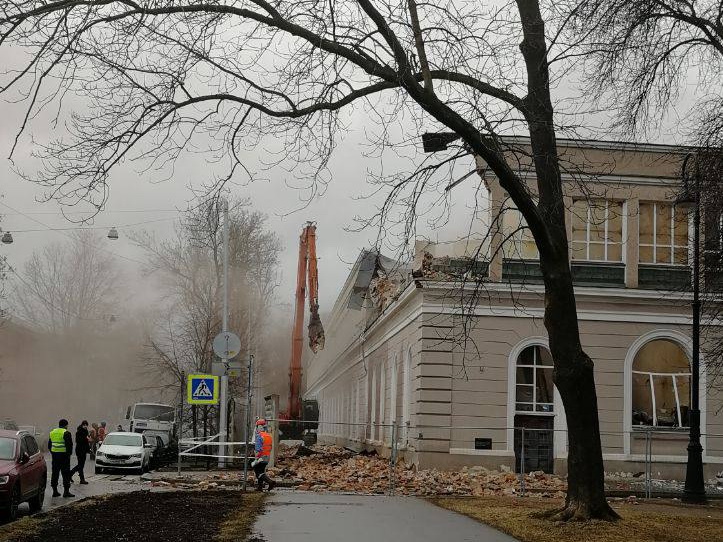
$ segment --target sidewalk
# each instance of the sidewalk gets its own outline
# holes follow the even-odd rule
[[[417,498],[320,493],[281,490],[273,492],[267,501],[266,510],[257,521],[251,539],[267,542],[367,542],[371,540],[403,542],[516,542],[513,538],[464,516],[437,507]]]

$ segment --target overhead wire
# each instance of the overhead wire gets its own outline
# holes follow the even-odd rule
[[[0,200],[0,205],[12,211],[21,215],[51,231],[53,230],[46,224],[24,213],[19,211],[13,207],[1,201]],[[137,264],[145,265],[145,262],[121,255],[103,247],[98,247],[103,251],[125,260],[130,261]],[[62,230],[55,230],[72,240],[74,240],[74,238]]]
[[[113,224],[105,226],[88,226],[66,227],[49,227],[41,229],[25,229],[23,230],[15,229],[10,230],[14,233],[24,233],[48,231],[72,231],[95,230],[100,230],[112,228],[120,228],[131,227],[145,224],[163,222],[174,220],[176,218],[163,218],[159,219],[155,219],[125,224]]]

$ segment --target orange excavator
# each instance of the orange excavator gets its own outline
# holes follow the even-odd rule
[[[319,411],[317,401],[301,399],[303,339],[303,328],[305,317],[305,301],[308,293],[309,306],[308,343],[311,350],[315,353],[324,348],[325,339],[323,327],[319,315],[318,290],[318,272],[316,252],[316,224],[308,221],[300,236],[294,321],[289,377],[289,391],[288,410],[280,413],[280,427],[283,438],[292,438],[297,439],[314,432],[318,426]]]

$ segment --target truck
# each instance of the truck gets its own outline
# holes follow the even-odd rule
[[[143,403],[134,403],[127,408],[126,417],[129,422],[129,432],[141,433],[147,436],[159,436],[163,446],[154,448],[154,462],[158,464],[175,457],[177,450],[177,433],[176,408],[171,405],[156,403]]]

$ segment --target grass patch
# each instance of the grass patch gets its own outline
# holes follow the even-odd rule
[[[219,533],[215,539],[218,542],[235,542],[246,540],[250,534],[257,517],[263,509],[266,494],[259,492],[245,494],[243,498],[243,505],[228,515],[226,519],[220,526]]]
[[[471,497],[467,498],[433,498],[429,501],[442,507],[468,516],[500,530],[524,542],[621,542],[625,541],[646,542],[710,542],[723,539],[723,504],[719,502],[704,506],[691,506],[672,501],[640,502],[636,505],[622,501],[610,503],[622,519],[615,523],[598,521],[561,523],[530,517],[535,513],[560,507],[563,501],[526,498],[494,497]]]
[[[38,517],[26,516],[14,522],[0,526],[0,542],[10,542],[30,537],[38,533],[41,524],[43,520],[42,517]]]

